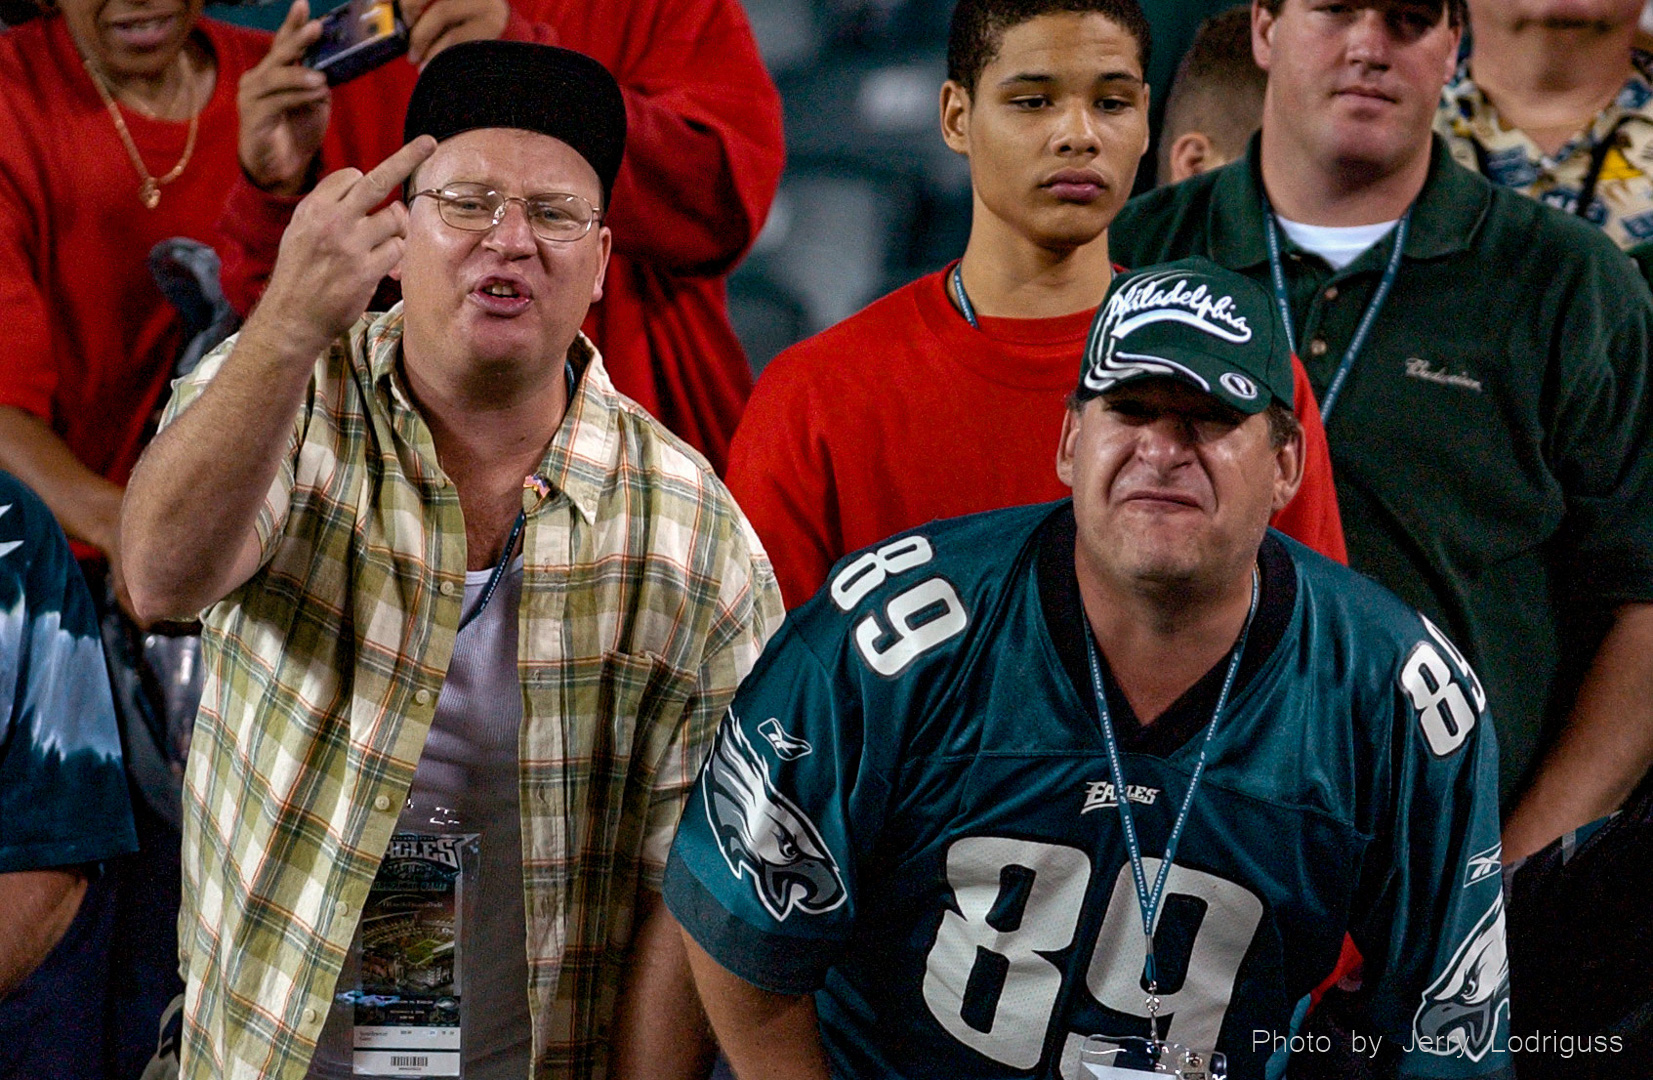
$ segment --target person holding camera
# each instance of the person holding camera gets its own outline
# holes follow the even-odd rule
[[[299,4],[279,30],[268,59],[242,83],[241,159],[249,180],[233,197],[226,291],[237,310],[250,311],[274,262],[282,228],[301,194],[339,164],[368,169],[398,149],[402,117],[419,65],[456,42],[486,38],[532,41],[569,48],[601,61],[621,86],[629,122],[627,153],[605,221],[616,239],[604,299],[591,307],[583,329],[604,353],[617,389],[649,410],[723,472],[730,442],[753,385],[749,364],[728,318],[724,279],[762,229],[785,162],[780,102],[738,0],[401,0],[410,63],[396,61],[330,89],[303,65],[303,57],[323,31]],[[328,144],[339,135],[354,156],[333,158]]]

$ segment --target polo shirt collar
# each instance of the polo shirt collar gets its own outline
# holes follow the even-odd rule
[[[524,509],[532,513],[557,491],[566,494],[577,511],[591,524],[597,517],[601,496],[617,469],[619,396],[607,376],[599,352],[583,333],[578,333],[567,354],[575,376],[575,387],[562,421],[534,476],[525,480]],[[376,318],[365,328],[364,347],[373,386],[398,408],[414,409],[399,372],[403,325],[401,303]]]
[[[1432,135],[1430,170],[1413,212],[1404,255],[1409,260],[1433,259],[1469,249],[1490,207],[1492,189],[1483,178],[1455,163],[1440,136]],[[1212,258],[1221,264],[1239,270],[1267,264],[1269,258],[1262,211],[1263,187],[1260,169],[1260,132],[1253,136],[1241,161],[1219,171],[1213,183],[1208,226]]]

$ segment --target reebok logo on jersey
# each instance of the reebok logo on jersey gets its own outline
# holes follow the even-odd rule
[[[1491,906],[1467,935],[1440,976],[1426,989],[1412,1026],[1416,1048],[1438,1056],[1465,1056],[1478,1063],[1494,1046],[1501,1012],[1507,1014],[1509,977],[1502,892],[1495,892]]]
[[[726,718],[701,777],[707,817],[725,861],[737,880],[750,874],[758,900],[775,920],[784,921],[791,913],[822,914],[841,906],[848,897],[841,873],[813,821],[773,786],[768,765],[751,745],[731,709]]]
[[[1483,851],[1472,855],[1467,860],[1464,884],[1466,888],[1488,878],[1498,875],[1502,870],[1501,860],[1502,846],[1498,843]]]
[[[1117,796],[1115,786],[1112,781],[1096,781],[1086,783],[1085,796],[1081,815],[1099,809],[1117,807]],[[1132,802],[1144,805],[1153,805],[1161,790],[1143,785],[1127,785],[1126,790],[1127,799]]]
[[[771,717],[758,726],[758,730],[780,758],[789,761],[806,756],[813,752],[813,747],[805,740],[790,735],[782,729],[777,718]]]

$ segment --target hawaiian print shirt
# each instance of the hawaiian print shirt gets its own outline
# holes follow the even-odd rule
[[[1653,238],[1653,123],[1653,54],[1633,52],[1633,73],[1615,100],[1599,114],[1589,129],[1578,134],[1555,154],[1547,157],[1522,130],[1505,127],[1497,111],[1471,79],[1467,59],[1444,90],[1435,125],[1459,163],[1482,174],[1496,184],[1513,188],[1569,213],[1578,213],[1578,203],[1592,172],[1597,172],[1594,195],[1582,216],[1604,230],[1623,249]]]

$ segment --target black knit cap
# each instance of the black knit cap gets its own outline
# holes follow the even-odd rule
[[[408,106],[404,128],[404,143],[426,133],[440,141],[467,131],[486,128],[516,128],[544,134],[567,143],[591,165],[601,184],[605,210],[623,157],[626,132],[626,109],[617,83],[600,62],[573,50],[527,42],[480,40],[450,46],[428,62],[419,76]]]

